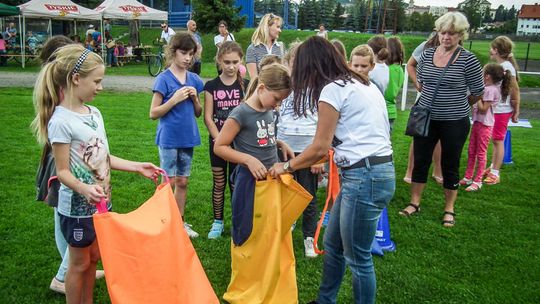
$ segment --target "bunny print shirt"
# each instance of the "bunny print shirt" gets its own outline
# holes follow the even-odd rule
[[[259,112],[252,108],[247,103],[242,103],[231,112],[229,118],[235,120],[240,126],[240,130],[233,141],[234,149],[240,152],[248,154],[258,159],[268,168],[278,161],[277,154],[276,137],[274,115],[272,111]]]

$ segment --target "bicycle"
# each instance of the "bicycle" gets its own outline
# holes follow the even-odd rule
[[[155,77],[162,71],[163,67],[163,60],[164,62],[163,54],[164,53],[160,52],[159,53],[155,55],[148,58],[148,70],[150,75],[154,77]]]
[[[158,37],[157,39],[153,41],[153,44],[159,46],[160,50],[157,54],[148,58],[148,70],[151,76],[156,77],[163,69],[164,57],[163,46],[164,46],[162,42]]]

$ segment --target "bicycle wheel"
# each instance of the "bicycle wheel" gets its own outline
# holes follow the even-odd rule
[[[153,56],[149,57],[148,68],[150,75],[155,77],[156,76],[161,72],[162,68],[162,59],[161,55],[155,55],[157,56]]]

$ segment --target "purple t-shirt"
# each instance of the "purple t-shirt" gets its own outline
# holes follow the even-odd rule
[[[176,105],[168,112],[160,118],[157,128],[156,137],[156,144],[160,147],[168,149],[179,148],[189,148],[200,145],[201,142],[192,99],[189,96],[186,100]],[[166,103],[173,95],[177,90],[185,86],[191,86],[195,88],[198,94],[203,90],[203,83],[201,79],[197,74],[187,71],[186,81],[183,85],[172,73],[168,68],[162,73],[158,75],[155,81],[153,91],[159,93],[163,96],[162,104]]]

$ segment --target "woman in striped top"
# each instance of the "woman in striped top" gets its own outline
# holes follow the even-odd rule
[[[436,20],[435,25],[440,43],[438,47],[425,50],[421,57],[423,63],[418,72],[418,80],[422,93],[418,103],[423,106],[429,106],[432,99],[429,135],[425,137],[415,137],[413,141],[414,147],[414,166],[412,180],[410,204],[401,213],[405,215],[410,215],[420,210],[419,205],[426,182],[432,154],[436,144],[440,139],[442,150],[441,161],[443,176],[443,184],[445,191],[445,203],[443,217],[443,226],[452,227],[455,223],[454,203],[457,197],[457,189],[459,185],[459,162],[463,147],[470,129],[469,113],[471,104],[476,102],[482,95],[484,90],[484,84],[481,65],[476,57],[470,52],[460,48],[459,42],[466,39],[469,24],[465,16],[458,12],[449,12]],[[454,61],[450,63],[444,75],[442,73],[456,49],[458,53]],[[437,82],[442,78],[438,91],[434,99]]]
[[[263,16],[257,28],[252,35],[251,42],[246,51],[246,60],[247,70],[251,79],[257,76],[260,68],[259,65],[260,61],[267,55],[275,55],[282,59],[284,52],[284,47],[283,43],[277,41],[280,33],[283,22],[282,18],[271,13]]]

